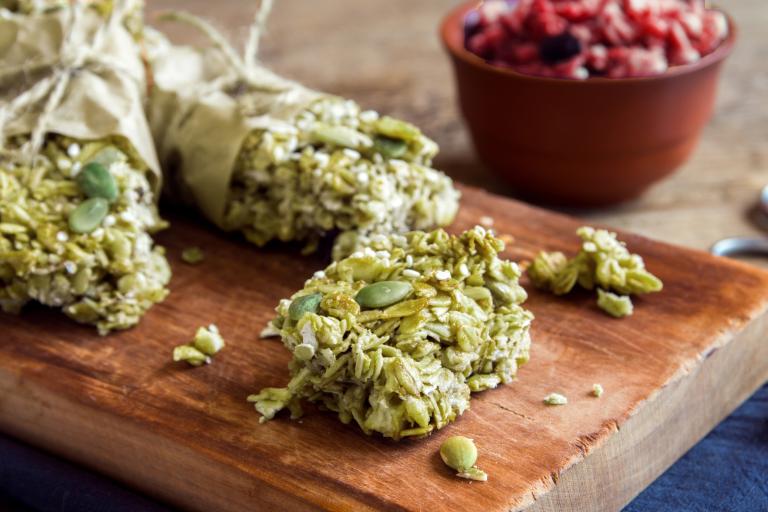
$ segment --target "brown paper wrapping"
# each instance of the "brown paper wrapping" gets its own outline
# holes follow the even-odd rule
[[[7,13],[0,17],[0,116],[7,116],[2,132],[6,136],[30,134],[40,123],[44,123],[44,131],[87,140],[117,136],[127,140],[152,173],[151,181],[159,191],[161,172],[144,109],[146,82],[145,72],[138,45],[121,23],[112,23],[94,43],[97,32],[109,22],[92,9],[83,8],[79,16],[73,19],[70,7],[45,13],[25,15]],[[63,94],[47,116],[40,116],[50,98],[51,92],[27,104],[17,112],[9,111],[21,95],[30,93],[45,80],[60,81],[66,72],[70,75]]]
[[[157,32],[150,35],[150,58],[154,81],[149,111],[149,117],[161,162],[170,176],[169,182],[182,199],[197,206],[209,220],[225,230],[223,219],[236,160],[245,139],[253,130],[274,128],[286,124],[299,112],[324,95],[278,76],[259,65],[250,65],[245,75],[229,62],[223,52],[215,48],[200,50],[172,45]]]

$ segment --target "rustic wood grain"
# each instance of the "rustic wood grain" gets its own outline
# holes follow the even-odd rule
[[[452,72],[437,37],[438,21],[459,0],[388,0],[384,2],[349,0],[325,0],[316,3],[303,0],[278,0],[263,45],[263,60],[280,72],[317,88],[350,97],[364,104],[416,122],[442,146],[436,165],[461,181],[498,193],[515,196],[513,191],[482,168],[473,150],[456,105]],[[716,3],[729,12],[739,27],[739,42],[724,70],[716,112],[691,160],[674,176],[656,186],[638,200],[615,208],[577,212],[579,216],[674,243],[706,250],[718,238],[736,235],[764,236],[765,222],[762,228],[753,221],[751,213],[761,187],[768,183],[768,67],[764,62],[768,51],[768,4],[763,0],[729,0]],[[208,0],[149,0],[150,13],[169,8],[183,8],[211,18],[235,40],[243,40],[245,27],[255,3],[251,0],[219,0],[214,8]],[[180,40],[202,42],[185,28],[163,25],[174,32]]]
[[[301,258],[284,246],[259,250],[207,228],[193,216],[172,218],[175,227],[161,236],[175,270],[170,298],[152,310],[138,328],[103,339],[45,308],[31,308],[19,317],[2,316],[4,332],[0,340],[0,430],[83,463],[188,510],[456,510],[507,511],[526,507],[554,487],[553,495],[539,505],[540,510],[559,510],[561,503],[588,500],[584,510],[610,510],[624,504],[768,376],[764,331],[768,304],[768,273],[744,265],[625,234],[631,249],[645,255],[649,268],[665,281],[664,292],[636,301],[636,315],[617,321],[600,312],[587,292],[561,300],[533,291],[527,304],[536,315],[531,362],[522,368],[519,382],[474,397],[471,409],[453,425],[428,438],[397,443],[361,434],[355,427],[341,425],[334,415],[311,409],[299,423],[283,417],[263,425],[245,398],[254,390],[287,382],[288,353],[279,342],[257,339],[278,300],[294,291],[322,262],[319,257]],[[494,218],[497,232],[516,237],[506,256],[521,261],[541,249],[575,251],[579,245],[573,232],[580,222],[465,187],[462,211],[452,231],[469,228],[485,215]],[[456,480],[439,459],[438,448],[444,437],[455,434],[473,436],[481,450],[480,464],[491,476],[486,484]],[[194,369],[170,362],[172,346],[188,340],[199,324],[217,323],[229,343],[211,366]],[[192,267],[179,261],[182,248],[199,244],[208,256],[204,264]],[[541,399],[554,390],[568,395],[570,402],[566,407],[546,407]],[[651,446],[660,459],[649,466],[635,467]],[[599,400],[588,395],[596,381],[607,389]],[[591,482],[578,474],[581,466],[604,479]],[[590,492],[603,484],[614,486],[615,492]],[[654,440],[671,440],[668,449]]]

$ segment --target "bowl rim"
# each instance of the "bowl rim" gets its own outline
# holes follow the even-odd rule
[[[729,30],[727,37],[717,48],[694,63],[670,67],[663,74],[640,77],[611,78],[601,77],[592,77],[582,80],[563,78],[545,77],[521,73],[512,69],[493,65],[466,49],[464,45],[463,28],[461,21],[468,12],[483,2],[479,0],[470,0],[460,4],[449,11],[444,17],[440,24],[439,32],[444,48],[454,57],[482,71],[534,82],[541,82],[553,84],[578,84],[583,87],[589,84],[614,85],[632,83],[641,83],[665,80],[693,73],[721,62],[731,54],[737,40],[738,30],[733,18],[722,9],[717,8],[727,19]]]

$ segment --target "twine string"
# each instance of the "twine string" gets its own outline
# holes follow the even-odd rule
[[[99,26],[89,44],[82,44],[77,41],[77,36],[85,31],[83,3],[74,1],[67,10],[67,17],[64,23],[65,31],[58,56],[49,62],[33,62],[20,70],[16,68],[2,72],[0,76],[6,75],[10,72],[25,72],[47,68],[51,68],[53,72],[0,108],[0,152],[4,149],[7,123],[21,112],[45,100],[45,102],[28,139],[21,148],[21,156],[31,163],[42,147],[50,120],[54,112],[61,104],[71,80],[75,73],[83,69],[88,68],[94,71],[110,70],[133,78],[129,70],[118,63],[102,59],[98,54],[108,36],[122,20],[126,9],[125,0],[117,0],[108,20]]]
[[[249,29],[249,34],[242,57],[222,33],[207,21],[190,13],[182,11],[169,11],[161,14],[158,18],[162,21],[175,21],[184,23],[201,31],[210,41],[216,50],[220,52],[229,68],[234,72],[234,77],[228,80],[215,80],[211,88],[219,90],[223,87],[234,85],[233,82],[242,82],[254,90],[269,93],[282,93],[288,91],[291,87],[276,81],[274,75],[258,64],[258,55],[260,39],[265,30],[268,18],[274,4],[274,0],[262,0]]]

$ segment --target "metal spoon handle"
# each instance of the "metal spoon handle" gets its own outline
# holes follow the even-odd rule
[[[747,255],[751,254],[755,255],[768,256],[768,239],[737,238],[724,239],[717,242],[709,249],[711,253],[720,256]]]

